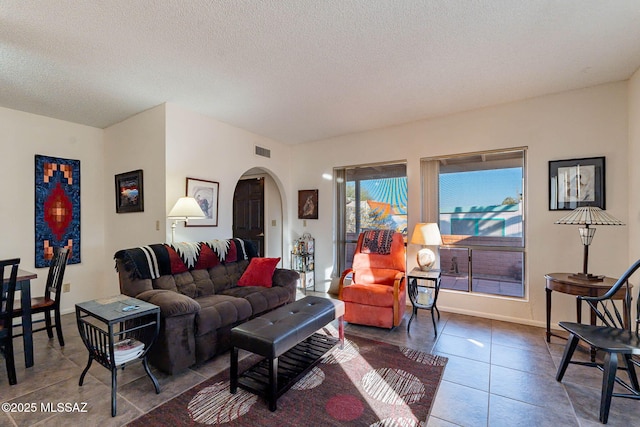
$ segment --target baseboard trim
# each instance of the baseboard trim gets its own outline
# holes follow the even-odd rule
[[[492,313],[488,313],[449,307],[441,307],[437,307],[440,311],[471,316],[514,323],[544,328],[546,329],[546,321],[541,321],[530,319],[526,319],[508,316]],[[552,329],[560,329],[554,327],[554,325],[550,325]]]

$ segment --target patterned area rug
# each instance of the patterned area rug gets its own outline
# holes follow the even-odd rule
[[[337,346],[327,353],[311,371],[278,399],[276,412],[270,412],[265,400],[240,388],[234,396],[229,391],[229,374],[227,370],[187,391],[132,422],[129,426],[183,426],[190,425],[259,426],[400,426],[404,427],[425,425],[446,364],[446,358],[366,339],[347,334],[343,350]],[[241,371],[256,362],[256,357],[244,358],[240,365]]]

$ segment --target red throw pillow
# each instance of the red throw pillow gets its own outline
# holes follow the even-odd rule
[[[263,258],[255,257],[251,259],[250,263],[238,282],[238,286],[253,286],[272,287],[272,277],[276,267],[281,258]]]

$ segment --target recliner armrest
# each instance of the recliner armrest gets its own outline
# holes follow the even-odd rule
[[[349,268],[344,271],[341,275],[339,283],[338,294],[338,299],[342,300],[342,292],[344,285],[344,281],[347,276],[352,273],[353,273],[353,269]]]
[[[142,292],[135,297],[160,307],[161,315],[164,318],[173,317],[183,315],[194,314],[200,311],[200,305],[193,299],[185,295],[173,291],[167,290],[154,289]]]
[[[396,274],[394,282],[394,287],[397,286],[399,290],[400,290],[404,289],[405,285],[404,287],[405,280],[404,282],[405,277],[405,273],[400,271]]]

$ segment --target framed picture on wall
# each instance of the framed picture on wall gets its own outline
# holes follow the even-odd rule
[[[318,190],[316,189],[314,190],[299,190],[298,207],[298,219],[318,219]]]
[[[214,227],[218,225],[218,212],[219,190],[219,184],[218,182],[186,177],[186,196],[195,198],[198,203],[205,214],[205,218],[201,219],[193,219],[188,221],[184,226],[191,227]]]
[[[129,172],[115,175],[116,211],[117,213],[144,212],[143,174],[142,169]]]
[[[572,210],[579,207],[588,206],[594,206],[605,210],[605,157],[594,157],[589,158],[549,161],[549,210]]]

